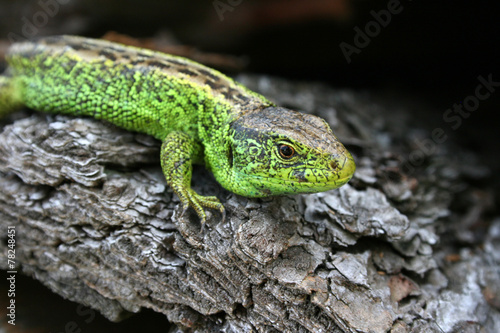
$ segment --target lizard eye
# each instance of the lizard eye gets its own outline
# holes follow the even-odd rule
[[[281,157],[285,159],[289,159],[293,157],[295,153],[295,149],[291,146],[286,144],[281,144],[279,145],[278,146],[278,150]]]

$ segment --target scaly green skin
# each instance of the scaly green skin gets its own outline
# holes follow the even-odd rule
[[[212,172],[219,183],[228,190],[247,197],[258,197],[286,194],[319,192],[337,188],[348,182],[354,173],[355,165],[351,155],[335,137],[325,121],[317,117],[278,107],[263,97],[249,90],[217,71],[183,58],[99,40],[70,36],[60,36],[41,39],[37,41],[14,44],[7,55],[8,68],[0,80],[0,116],[24,105],[39,111],[97,118],[102,119],[129,130],[149,134],[162,141],[161,158],[162,168],[168,183],[181,200],[184,208],[193,207],[204,224],[206,217],[204,207],[225,211],[218,198],[200,196],[190,188],[192,163],[204,164]]]

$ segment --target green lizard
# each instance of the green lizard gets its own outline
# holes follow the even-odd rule
[[[337,139],[326,122],[320,118],[277,106],[262,96],[251,91],[219,72],[184,58],[100,40],[71,36],[57,36],[13,44],[6,56],[8,68],[0,78],[0,116],[23,106],[40,111],[78,116],[88,116],[105,120],[128,130],[149,134],[162,141],[161,152],[161,165],[168,184],[179,197],[184,210],[192,206],[204,225],[206,218],[205,208],[217,209],[224,214],[224,207],[215,196],[200,196],[191,187],[192,164],[204,164],[223,187],[237,194],[248,197],[261,197],[287,194],[320,192],[340,187],[350,180],[355,170],[355,164],[351,155]]]

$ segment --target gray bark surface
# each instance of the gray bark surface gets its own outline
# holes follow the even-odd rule
[[[486,211],[493,194],[475,184],[488,182],[489,170],[478,162],[475,155],[452,144],[452,139],[440,144],[431,144],[432,130],[419,123],[418,109],[424,107],[402,100],[388,103],[369,94],[335,90],[321,85],[292,83],[265,77],[241,76],[240,80],[249,87],[266,95],[281,105],[317,114],[328,120],[336,134],[354,154],[358,168],[353,181],[340,189],[318,194],[260,199],[248,199],[227,192],[201,167],[194,169],[193,187],[199,193],[219,196],[227,209],[226,221],[213,211],[203,231],[193,211],[181,216],[178,201],[166,184],[159,163],[159,142],[141,134],[131,133],[95,120],[35,113],[4,126],[0,136],[0,222],[3,230],[16,225],[16,261],[21,272],[38,280],[63,297],[97,310],[112,321],[118,321],[145,308],[162,313],[181,330],[202,332],[500,332],[500,217],[484,220],[486,232],[479,234],[473,230]],[[7,270],[6,244],[3,240],[0,251],[0,267]]]

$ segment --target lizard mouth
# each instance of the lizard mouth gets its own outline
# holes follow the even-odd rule
[[[353,176],[355,169],[354,161],[351,158],[346,160],[342,168],[332,176],[324,180],[313,181],[305,179],[289,179],[270,177],[260,175],[238,174],[241,181],[247,180],[245,181],[252,183],[252,187],[257,191],[250,196],[259,197],[279,195],[306,193],[314,193],[326,191],[338,188],[347,183]],[[242,195],[249,195],[249,193],[245,193]],[[324,170],[330,172],[332,170]]]
[[[327,181],[322,182],[295,180],[283,179],[253,175],[248,177],[252,177],[258,188],[268,189],[270,195],[305,193],[316,193],[338,188],[346,184],[352,177],[352,175]]]

